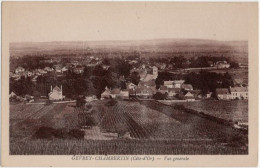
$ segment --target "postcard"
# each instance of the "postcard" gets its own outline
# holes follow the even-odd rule
[[[258,2],[151,2],[144,2],[2,2],[2,159],[2,166],[129,166],[184,166],[188,167],[199,166],[233,166],[240,167],[257,165],[258,145]]]

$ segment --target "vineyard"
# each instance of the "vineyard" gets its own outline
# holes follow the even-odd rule
[[[53,104],[48,105],[30,104],[19,104],[10,106],[10,148],[11,154],[109,154],[247,154],[247,135],[235,129],[201,117],[187,113],[172,106],[165,105],[155,101],[119,101],[115,104],[111,105],[107,105],[107,100],[93,102],[84,108],[75,107],[75,103]],[[80,130],[87,125],[89,130],[84,131],[88,139],[77,139],[70,137],[66,134],[65,138],[53,137],[50,139],[38,139],[33,138],[38,129],[44,126],[59,130]],[[103,134],[106,135],[119,135],[115,138],[104,138]],[[124,138],[126,134],[130,134],[128,138]]]

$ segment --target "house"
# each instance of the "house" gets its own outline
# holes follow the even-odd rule
[[[246,87],[232,87],[230,88],[231,98],[234,99],[248,99],[248,88]]]
[[[136,88],[136,85],[130,82],[127,82],[126,85],[127,89],[132,89]]]
[[[155,80],[151,80],[153,81],[140,81],[137,88],[140,87],[144,87],[149,88],[154,92],[152,93],[156,93],[156,85]]]
[[[228,89],[229,88],[217,88],[215,92],[216,92],[216,95],[219,100],[230,100],[231,99],[231,95]]]
[[[173,97],[180,93],[181,89],[179,88],[168,88],[168,97]]]
[[[29,71],[26,71],[26,75],[29,77],[33,76],[33,72]]]
[[[164,81],[164,86],[166,86],[168,88],[173,88],[173,81]]]
[[[129,91],[127,90],[121,90],[120,93],[120,97],[124,99],[129,99]]]
[[[65,65],[61,70],[63,72],[69,71],[68,70],[68,69]]]
[[[109,65],[102,65],[103,70],[107,70],[111,67]]]
[[[44,70],[48,72],[50,72],[54,70],[54,69],[49,67],[45,67]]]
[[[110,94],[112,98],[116,98],[120,96],[120,94],[121,90],[119,88],[115,88],[113,89],[112,89]]]
[[[62,71],[62,67],[60,65],[56,65],[55,67],[55,71],[59,73],[63,72]]]
[[[25,100],[31,102],[32,102],[32,99],[34,102],[34,96],[33,96],[26,94],[25,96]]]
[[[137,88],[136,91],[136,96],[138,96],[144,98],[152,98],[152,97],[154,93],[154,91],[150,88],[143,86],[141,86]]]
[[[38,72],[41,74],[46,74],[48,72],[42,69],[38,69]]]
[[[50,100],[62,100],[66,97],[64,95],[63,97],[62,88],[62,84],[60,89],[58,86],[55,86],[52,90],[52,86],[51,85],[51,90],[49,94],[48,93],[49,99]]]
[[[167,66],[166,63],[156,63],[155,65],[160,69],[164,70],[166,67]]]
[[[98,100],[96,96],[97,95],[92,95],[90,96],[85,96],[85,101],[87,102],[91,102],[97,100]]]
[[[194,95],[190,92],[188,90],[188,92],[184,94],[184,99],[188,101],[195,101],[195,99]]]
[[[211,67],[215,66],[214,65],[213,61],[208,61],[208,65]]]
[[[182,80],[174,80],[173,83],[173,88],[181,88],[182,84],[186,81]]]
[[[139,62],[135,60],[132,60],[130,61],[129,62],[130,65],[135,64],[137,64]]]
[[[74,73],[78,74],[82,74],[84,71],[84,67],[77,65],[79,66],[76,66],[73,70]]]
[[[158,68],[155,66],[151,67],[153,68],[144,68],[143,67],[146,67],[145,66],[145,64],[140,71],[139,69],[140,80],[143,81],[148,81],[155,80],[158,76]]]
[[[181,88],[185,90],[190,90],[188,91],[193,90],[193,88],[191,84],[183,84],[182,83]]]
[[[32,80],[30,81],[34,82],[38,82],[37,81],[38,76],[34,76]]]
[[[128,89],[129,93],[129,97],[135,97],[136,96],[136,92],[134,88],[130,89]]]
[[[21,73],[25,71],[26,70],[22,67],[20,66],[15,69],[15,73]]]
[[[235,86],[242,86],[244,84],[244,80],[240,78],[237,78],[233,79],[233,82]]]
[[[159,86],[161,87],[158,89],[159,92],[163,94],[168,93],[168,89],[167,86],[161,85],[163,86]]]
[[[107,88],[109,87],[106,87],[105,90],[101,95],[101,99],[106,99],[111,98],[111,90]]]
[[[13,92],[12,92],[9,94],[9,98],[16,97],[17,95]]]
[[[230,64],[225,61],[219,61],[215,63],[217,64],[216,65],[217,69],[223,69],[231,67],[230,66]]]

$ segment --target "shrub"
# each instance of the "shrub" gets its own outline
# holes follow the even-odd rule
[[[50,127],[40,127],[36,132],[34,135],[35,138],[40,139],[47,139],[55,137],[56,130],[54,128]]]
[[[87,110],[87,111],[91,109],[92,107],[92,105],[90,104],[86,104],[85,106],[85,110]]]
[[[106,106],[113,106],[117,104],[117,101],[114,99],[109,100],[106,104]]]
[[[76,138],[77,139],[83,139],[85,134],[84,131],[82,131],[77,129],[73,129],[69,131],[69,135],[72,137]]]
[[[182,110],[185,109],[184,105],[175,105],[174,108],[178,110]]]
[[[167,93],[163,94],[159,92],[157,92],[154,96],[153,94],[153,98],[157,100],[163,100],[167,98],[167,94],[165,94]]]
[[[51,105],[53,102],[52,101],[48,99],[46,102],[46,105]]]
[[[84,98],[82,96],[81,98],[77,98],[76,102],[76,106],[79,107],[81,107],[86,103]]]

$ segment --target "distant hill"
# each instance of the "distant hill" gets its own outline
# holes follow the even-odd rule
[[[193,53],[215,53],[232,53],[241,57],[238,59],[243,59],[247,60],[248,49],[248,45],[247,41],[220,41],[212,40],[190,39],[155,39],[153,40],[147,40],[125,41],[93,41],[61,42],[35,42],[13,43],[10,44],[10,52],[11,56],[17,57],[27,55],[39,55],[44,54],[48,55],[65,54],[75,53],[77,54],[90,52],[89,53],[107,52],[109,53],[118,52],[135,52],[168,53]]]

